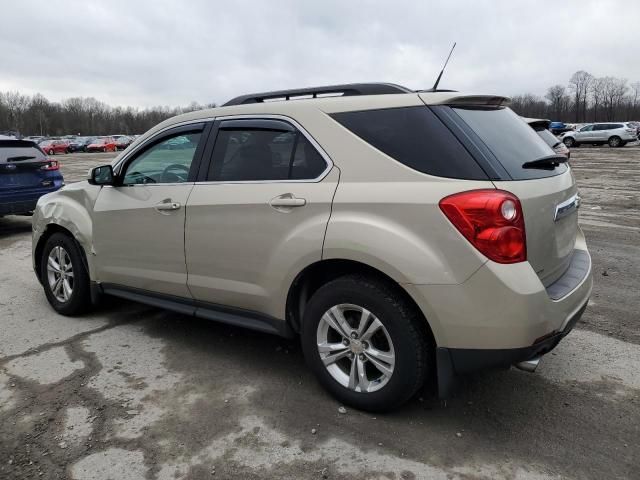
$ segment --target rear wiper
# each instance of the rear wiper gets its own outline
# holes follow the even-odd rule
[[[31,156],[17,156],[15,157],[11,157],[7,158],[6,162],[13,162],[27,160],[34,159],[37,157]]]
[[[526,162],[522,164],[522,168],[529,169],[527,168],[536,169],[553,169],[558,166],[562,163],[566,163],[568,159],[563,155],[549,155],[538,159],[533,161]]]

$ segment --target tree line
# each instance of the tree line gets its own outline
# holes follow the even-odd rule
[[[194,102],[184,107],[175,107],[161,106],[144,109],[129,107],[112,107],[92,97],[76,97],[57,102],[50,101],[41,94],[24,95],[15,92],[0,92],[0,132],[12,132],[23,136],[38,135],[50,136],[75,135],[141,134],[163,120],[182,113],[214,107],[214,103],[203,105]]]
[[[112,107],[92,97],[76,97],[57,102],[50,101],[41,94],[24,95],[15,92],[0,92],[0,132],[14,132],[25,136],[34,135],[57,136],[69,134],[92,135],[117,134],[140,134],[163,120],[178,114],[216,106],[212,104],[202,105],[194,102],[184,107],[161,106],[144,109],[129,107]],[[567,85],[558,84],[549,87],[546,94],[542,97],[529,93],[513,96],[511,106],[517,113],[525,117],[546,118],[557,121],[582,123],[600,121],[615,121],[640,120],[640,80],[629,84],[627,80],[608,76],[596,77],[585,71],[579,70],[572,75]]]
[[[536,118],[545,118],[557,121],[583,123],[602,121],[617,121],[640,120],[640,80],[629,84],[627,80],[610,76],[602,77],[596,77],[585,71],[579,70],[572,75],[567,85],[557,84],[548,88],[544,98],[533,94],[528,93],[512,97],[511,108],[522,116]]]

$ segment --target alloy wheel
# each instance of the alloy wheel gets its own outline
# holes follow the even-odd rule
[[[384,387],[392,377],[396,359],[393,344],[388,332],[380,320],[372,313],[360,306],[351,304],[338,304],[326,311],[319,322],[316,335],[318,352],[325,367],[334,380],[350,390],[366,393],[374,392]]]
[[[49,255],[47,261],[47,271],[48,283],[52,293],[56,300],[65,304],[70,299],[73,292],[74,282],[74,277],[73,266],[68,252],[61,246],[54,246]]]

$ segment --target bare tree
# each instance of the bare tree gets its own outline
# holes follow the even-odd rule
[[[558,84],[548,88],[545,98],[550,102],[551,106],[551,112],[553,115],[554,119],[560,118],[568,107],[569,99],[566,93],[566,88],[563,86]]]
[[[577,123],[586,120],[587,100],[590,87],[594,77],[586,71],[580,70],[573,74],[569,81],[569,89],[573,92],[574,100],[575,122]]]

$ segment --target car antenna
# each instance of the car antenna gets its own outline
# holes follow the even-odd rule
[[[435,92],[436,92],[440,81],[445,69],[452,54],[456,46],[456,42],[454,42],[453,45],[445,62],[442,69],[439,74],[433,86],[430,91]]]

